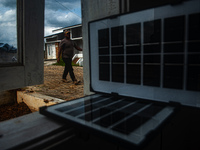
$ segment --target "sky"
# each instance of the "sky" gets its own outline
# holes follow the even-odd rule
[[[47,36],[53,34],[52,30],[73,25],[80,24],[81,22],[81,0],[45,0],[45,17],[44,24],[45,22],[44,31],[44,36]],[[17,47],[16,20],[16,0],[0,0],[0,43],[8,43],[13,46]]]
[[[50,35],[52,34],[52,30],[73,25],[80,24],[81,22],[81,0],[45,0],[45,36]]]
[[[16,29],[16,1],[14,0],[0,0],[0,43],[8,43],[16,47],[17,43],[16,38],[17,38]]]

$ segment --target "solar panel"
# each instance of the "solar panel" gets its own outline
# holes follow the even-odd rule
[[[200,107],[200,85],[199,75],[200,65],[200,52],[198,48],[200,44],[199,33],[199,19],[200,13],[199,6],[200,2],[196,0],[188,2],[185,2],[177,6],[172,7],[168,5],[117,16],[88,22],[90,57],[90,83],[91,91],[97,93],[105,93],[103,94],[97,94],[48,107],[41,108],[40,112],[45,115],[61,119],[81,129],[82,128],[93,134],[97,134],[102,137],[122,145],[130,148],[143,146],[146,142],[150,140],[160,128],[175,112],[176,106],[169,104],[170,101],[193,107]],[[109,93],[117,93],[121,96],[114,95]]]
[[[185,105],[195,107],[199,107],[200,91],[200,82],[199,78],[200,70],[200,35],[199,37],[200,29],[200,8],[199,10],[200,1],[196,0],[181,3],[180,7],[163,6],[155,8],[143,10],[126,14],[121,14],[118,16],[96,20],[94,20],[88,23],[89,34],[90,62],[90,83],[92,92],[110,93],[114,92],[120,95],[140,98],[151,99],[157,101],[166,102],[173,101]]]
[[[89,132],[99,134],[108,138],[112,137],[113,141],[117,142],[120,141],[124,141],[124,143],[128,143],[129,147],[135,146],[137,147],[147,140],[146,136],[153,134],[175,111],[175,107],[170,105],[166,103],[160,103],[134,98],[130,98],[118,96],[98,94],[85,97],[72,101],[70,101],[48,107],[44,107],[40,109],[40,113],[49,116],[53,116],[67,122],[72,124],[78,127],[83,127],[87,128]]]

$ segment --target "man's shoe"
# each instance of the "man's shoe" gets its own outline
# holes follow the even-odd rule
[[[62,79],[62,82],[68,83],[67,79]]]
[[[77,81],[72,82],[76,85],[77,85],[81,83],[81,82],[76,80]]]

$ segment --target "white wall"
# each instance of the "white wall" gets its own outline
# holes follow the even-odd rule
[[[47,59],[56,59],[56,50],[55,43],[48,43],[47,45],[46,43],[47,51]]]

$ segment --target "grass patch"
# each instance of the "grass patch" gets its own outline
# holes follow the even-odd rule
[[[57,61],[55,64],[52,65],[62,66],[65,66],[65,64],[63,60],[62,59],[61,57],[59,64]]]
[[[72,66],[79,66],[79,64],[74,64],[72,61]]]

